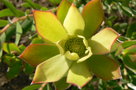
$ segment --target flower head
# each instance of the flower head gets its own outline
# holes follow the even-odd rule
[[[73,84],[79,87],[83,87],[86,83],[92,79],[93,75],[94,74],[99,77],[105,80],[118,79],[121,77],[118,63],[112,59],[104,55],[111,51],[111,47],[118,37],[120,35],[112,29],[110,28],[105,28],[97,33],[96,33],[104,19],[104,13],[102,7],[101,1],[99,0],[93,0],[84,6],[83,11],[80,13],[78,9],[76,8],[74,4],[70,4],[67,0],[62,0],[62,1],[57,11],[57,16],[55,16],[52,12],[48,11],[42,11],[34,10],[33,14],[34,16],[37,31],[40,36],[44,39],[49,41],[53,43],[51,44],[33,44],[29,45],[26,49],[20,56],[20,58],[24,59],[25,61],[34,66],[37,66],[35,74],[33,79],[33,83],[42,83],[55,82],[60,80],[64,82],[64,81],[68,83]]]

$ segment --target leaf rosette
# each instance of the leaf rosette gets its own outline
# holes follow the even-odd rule
[[[48,11],[42,11],[34,10],[33,13],[35,21],[36,27],[38,33],[43,39],[52,42],[49,44],[32,44],[28,46],[20,56],[23,60],[34,66],[36,66],[36,69],[33,80],[33,83],[42,83],[55,82],[56,86],[58,86],[59,89],[59,84],[69,83],[77,86],[80,88],[82,87],[88,82],[92,79],[93,75],[95,75],[103,79],[103,80],[107,80],[120,79],[121,77],[119,64],[114,60],[107,56],[105,54],[110,53],[111,49],[112,46],[119,36],[119,35],[116,31],[111,28],[105,28],[96,33],[103,21],[104,17],[104,12],[103,12],[101,0],[92,0],[85,5],[82,12],[80,13],[78,9],[74,6],[76,5],[70,3],[66,0],[62,0],[62,1],[58,8],[56,17],[52,12]],[[65,86],[66,87],[70,85],[69,84],[63,86]],[[60,87],[63,88],[65,87]]]

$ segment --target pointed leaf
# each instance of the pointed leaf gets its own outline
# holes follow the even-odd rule
[[[135,73],[136,73],[136,54],[132,55],[126,55],[123,57],[123,61],[125,65],[127,68]]]
[[[25,13],[17,9],[16,8],[9,0],[1,0],[2,4],[3,2],[5,6],[9,8],[12,13],[14,13],[15,16],[20,17],[18,16],[23,16],[24,14]]]
[[[36,10],[33,12],[36,25],[37,30],[40,36],[41,36],[45,39],[48,39],[49,41],[56,42],[65,38],[67,38],[67,34],[64,28],[61,24],[57,19],[55,15],[50,12],[44,11],[36,11]]]
[[[136,45],[136,40],[132,40],[130,41],[124,41],[122,44],[123,48],[125,48],[129,47],[133,45]]]
[[[7,25],[8,23],[8,21],[6,20],[0,20],[0,27],[3,27]]]
[[[35,74],[33,79],[33,83],[43,83],[54,82],[60,80],[67,72],[72,63],[71,61],[66,59],[64,55],[57,55],[45,61],[37,66]]]
[[[70,85],[71,84],[66,83],[66,77],[65,77],[60,80],[54,83],[55,84],[55,88],[57,88],[54,90],[63,90],[67,89]]]
[[[62,1],[60,0],[49,0],[51,3],[55,4],[55,5],[60,3]]]
[[[85,27],[84,34],[86,38],[90,38],[96,31],[100,26],[104,18],[104,13],[102,7],[101,0],[92,0],[87,4],[85,5],[82,13],[83,17],[85,21]]]
[[[136,29],[136,22],[133,22],[129,24],[126,32],[126,37],[133,38],[133,35]]]
[[[13,43],[3,43],[3,49],[6,53],[10,53],[15,52],[20,53],[20,51],[17,45]]]
[[[64,20],[66,16],[70,6],[72,5],[70,4],[72,3],[68,2],[68,0],[62,0],[62,1],[59,6],[57,12],[57,16],[61,23],[63,23]]]
[[[136,54],[136,45],[133,45],[129,47],[125,49],[124,49],[122,53],[125,55],[128,54]]]
[[[15,43],[17,46],[19,42],[22,34],[23,32],[22,28],[19,22],[17,22],[16,27],[16,36]]]
[[[34,9],[39,9],[43,6],[38,5],[40,4],[35,3],[31,0],[25,0],[25,2],[26,2]]]
[[[46,60],[55,55],[59,53],[59,51],[57,47],[53,45],[41,44],[32,44],[28,46],[20,56],[21,60],[22,59],[31,65],[36,66],[40,63]]]
[[[33,85],[26,86],[21,90],[36,90],[40,88],[41,86],[41,84],[37,84]]]
[[[1,10],[0,11],[0,17],[13,16],[15,15],[9,10],[11,9],[3,9]]]
[[[106,28],[102,30],[95,35],[90,39],[90,44],[93,54],[104,54],[109,53],[113,44],[119,36],[119,34],[112,29],[110,28]]]
[[[92,57],[88,59],[88,64],[92,72],[97,76],[103,79],[103,80],[107,80],[120,79],[121,78],[120,69],[120,68],[117,62],[110,58],[102,55],[93,55]]]
[[[76,7],[75,8],[74,4],[72,4],[71,7],[70,7],[66,17],[63,24],[67,31],[69,35],[82,34],[82,33],[84,29],[85,24],[83,19],[80,13]]]
[[[82,63],[74,63],[68,72],[67,81],[67,82],[77,86],[80,88],[81,88],[86,84],[88,83],[88,80],[89,82],[92,78],[92,74],[89,70],[89,68],[88,68],[86,63],[84,62],[80,62]]]
[[[3,52],[2,47],[3,49],[3,43],[4,43],[6,38],[6,34],[4,33],[0,35],[0,59],[2,56]]]

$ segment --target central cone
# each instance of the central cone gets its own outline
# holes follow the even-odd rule
[[[86,48],[83,42],[83,39],[78,37],[74,37],[69,39],[68,39],[65,44],[65,51],[70,51],[72,54],[73,52],[78,54],[80,58],[81,57],[85,55]]]

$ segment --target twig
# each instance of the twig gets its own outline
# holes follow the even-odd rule
[[[14,18],[11,23],[7,24],[1,31],[0,29],[0,35],[4,32],[13,24],[19,21],[24,20],[29,17],[34,16],[32,14],[28,14],[30,15],[19,17],[21,18]]]
[[[47,83],[43,83],[39,89],[37,90],[43,90],[43,89]]]

